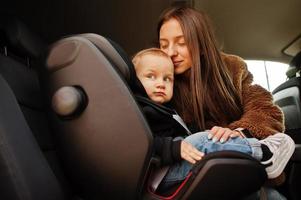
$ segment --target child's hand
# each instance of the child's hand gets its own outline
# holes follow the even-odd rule
[[[182,159],[183,159],[191,163],[191,164],[195,164],[197,162],[195,161],[201,160],[204,155],[204,153],[197,150],[194,146],[187,142],[185,142],[184,139],[181,143],[181,155]]]
[[[234,138],[235,137],[241,137],[242,139],[242,136],[238,131],[232,130],[228,128],[218,127],[219,126],[214,126],[210,131],[208,137],[208,139],[212,139],[213,142],[220,141],[222,143],[226,142],[229,138],[230,137]]]

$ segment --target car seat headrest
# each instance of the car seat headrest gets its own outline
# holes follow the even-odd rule
[[[301,70],[300,69],[295,67],[296,66],[289,66],[286,72],[286,74],[287,78],[292,79],[290,78],[296,77],[297,73]]]
[[[301,51],[297,54],[296,54],[290,62],[289,64],[289,68],[287,69],[286,74],[289,79],[295,77],[299,75],[296,75],[300,72],[301,68]]]
[[[295,67],[299,69],[301,68],[301,50],[299,53],[294,56],[289,65]]]
[[[122,70],[124,71],[123,76],[128,77],[127,80],[131,89],[134,94],[137,94],[142,96],[147,97],[147,94],[142,84],[136,75],[135,69],[133,64],[131,60],[129,58],[124,50],[115,42],[107,38],[108,40],[119,54],[127,64],[126,70]]]
[[[121,65],[117,66],[122,73],[122,74],[127,80],[128,81],[132,82],[133,76],[135,73],[133,64],[129,58],[127,54],[117,43],[112,40],[108,38],[106,38],[109,42],[115,49],[119,54],[124,61],[126,63],[127,67]]]
[[[9,50],[21,56],[27,56],[31,58],[36,58],[40,56],[45,50],[47,46],[40,37],[30,30],[29,29],[25,24],[15,17],[1,16],[0,27],[0,29],[5,38],[5,45],[6,45],[10,48]]]
[[[135,72],[133,64],[129,58],[127,54],[117,43],[110,39],[96,34],[90,33],[86,33],[84,34],[76,35],[87,39],[95,45],[104,55],[108,60],[125,80],[131,88],[135,81]]]

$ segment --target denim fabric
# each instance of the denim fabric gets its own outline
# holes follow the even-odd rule
[[[219,151],[228,150],[238,151],[250,155],[259,160],[261,160],[262,156],[262,152],[260,144],[257,139],[253,138],[242,138],[238,137],[234,138],[230,138],[224,143],[216,142],[212,142],[214,141],[208,139],[208,132],[198,132],[187,137],[183,140],[191,144],[195,147],[200,151],[206,154],[213,152]],[[167,188],[184,180],[193,166],[193,165],[188,162],[184,160],[171,166],[168,172],[161,182],[160,187],[163,188]],[[177,141],[180,138],[176,138]]]
[[[247,141],[249,144],[252,150],[252,152],[251,156],[256,159],[260,161],[262,159],[263,155],[262,149],[261,147],[261,143],[258,142],[258,139],[254,138],[246,138],[243,140],[247,140]]]

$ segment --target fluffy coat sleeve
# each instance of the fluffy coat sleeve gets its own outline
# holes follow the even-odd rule
[[[248,71],[246,63],[240,57],[232,55],[224,55],[224,59],[225,63],[229,70],[233,78],[234,85],[238,90],[240,94],[241,101],[243,109],[243,113],[240,119],[229,124],[228,126],[230,129],[243,128],[248,130],[253,137],[260,139],[264,138],[268,136],[277,132],[283,132],[284,130],[283,114],[279,107],[273,103],[273,98],[270,92],[269,92],[260,86],[255,84],[252,84],[253,80],[252,74]]]

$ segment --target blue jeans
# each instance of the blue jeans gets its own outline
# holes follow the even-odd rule
[[[253,156],[255,159],[260,160],[262,159],[262,152],[261,145],[256,138],[242,138],[238,137],[234,138],[229,138],[229,140],[224,143],[216,142],[212,142],[214,141],[208,139],[208,132],[198,132],[187,137],[183,140],[191,144],[195,147],[200,151],[206,154],[213,152],[219,151],[228,150],[238,151]],[[191,169],[194,166],[185,160],[184,160],[171,166],[160,184],[161,189],[168,188],[184,180],[187,176]],[[177,140],[178,138],[174,138]]]

